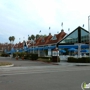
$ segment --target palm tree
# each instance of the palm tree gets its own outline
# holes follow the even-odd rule
[[[14,43],[15,38],[16,37],[12,36],[12,40]]]
[[[12,40],[12,43],[10,47],[12,48],[12,45],[15,39],[15,37],[14,36],[10,36],[9,38],[10,44]]]
[[[10,44],[12,40],[12,39],[11,35],[9,38]]]
[[[14,36],[10,36],[9,38],[10,44],[11,42],[12,40],[14,43],[15,37]]]
[[[31,37],[29,35],[28,40],[31,40]]]
[[[33,35],[31,35],[31,39],[34,40],[35,38],[35,36]]]
[[[40,36],[38,33],[36,36],[36,38],[37,40]]]
[[[9,38],[10,43],[11,44],[12,39],[11,35]],[[10,46],[10,50],[11,49],[11,45]]]

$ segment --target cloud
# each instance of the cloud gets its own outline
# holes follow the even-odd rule
[[[2,37],[6,38],[6,40],[4,39],[3,42],[8,42],[8,37],[14,35],[16,39],[15,38],[15,42],[19,42],[19,39],[20,37],[22,42],[24,36],[27,41],[27,39],[28,35],[35,34],[33,35],[39,34],[39,33],[40,29],[42,32],[40,34],[48,34],[50,31],[53,34],[57,33],[58,30],[60,32],[62,28],[61,25],[62,21],[63,23],[63,28],[68,34],[68,28],[70,28],[70,31],[74,30],[76,27],[80,25],[81,27],[84,23],[85,25],[86,30],[88,26],[87,22],[88,16],[90,13],[89,8],[90,8],[89,4],[89,0],[72,0],[74,1],[70,0],[6,0],[0,0],[0,30],[2,31],[1,36],[2,34]],[[49,31],[48,27],[51,27],[51,30]],[[1,40],[0,38],[0,42],[2,42],[2,38]]]

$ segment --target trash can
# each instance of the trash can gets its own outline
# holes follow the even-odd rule
[[[59,52],[58,48],[55,48],[52,52],[52,62],[60,62],[59,57]]]

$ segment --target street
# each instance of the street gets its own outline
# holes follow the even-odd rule
[[[34,64],[36,65],[30,66],[25,66],[19,67],[21,66],[7,67],[8,68],[4,67],[0,67],[0,89],[3,90],[82,90],[81,87],[81,85],[83,82],[90,83],[90,78],[89,80],[90,74],[90,66],[68,66],[52,65],[43,65],[45,66],[41,65],[41,66]],[[39,65],[39,62],[38,63]]]

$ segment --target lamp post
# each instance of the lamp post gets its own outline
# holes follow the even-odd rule
[[[31,40],[33,51],[33,55],[34,53],[34,40]]]
[[[90,57],[90,24],[89,26],[90,22],[90,14],[88,17],[88,25],[89,37],[89,59]]]
[[[34,39],[33,41],[33,55],[34,53]]]

